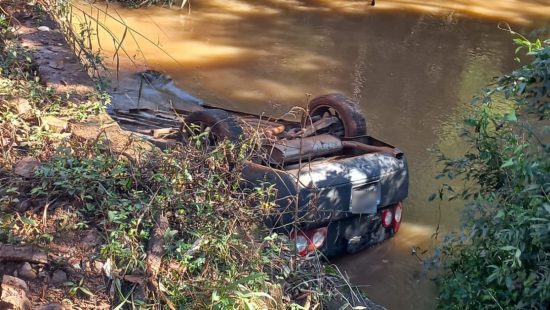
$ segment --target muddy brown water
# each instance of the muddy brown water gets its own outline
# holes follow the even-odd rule
[[[405,203],[404,222],[397,236],[379,246],[333,261],[349,276],[353,284],[362,286],[373,300],[391,309],[430,309],[436,306],[436,287],[417,257],[411,255],[411,248],[417,247],[421,258],[428,257],[436,241],[432,236],[438,227],[443,232],[459,228],[460,202],[446,204],[439,209],[437,204],[427,202],[428,196],[437,189],[437,165],[428,148],[438,147],[451,154],[460,152],[463,147],[455,130],[457,120],[467,111],[470,99],[495,76],[514,69],[514,47],[509,33],[498,29],[499,22],[508,22],[516,31],[527,33],[533,29],[550,24],[550,6],[547,1],[477,1],[461,0],[446,4],[441,1],[379,0],[374,7],[368,5],[369,1],[315,1],[277,0],[253,2],[241,1],[202,0],[191,2],[191,9],[150,8],[133,10],[110,6],[108,12],[124,19],[125,23],[152,41],[160,43],[160,49],[136,35],[139,48],[127,34],[123,46],[138,65],[134,66],[127,60],[121,60],[119,83],[112,81],[120,92],[132,85],[131,74],[145,67],[164,71],[171,75],[180,87],[211,105],[269,116],[283,116],[292,106],[304,106],[308,96],[316,96],[331,92],[342,92],[358,101],[367,118],[368,133],[399,147],[407,153],[410,169],[410,194]],[[111,67],[116,66],[111,57],[114,49],[106,35],[100,31],[103,50]],[[120,39],[124,35],[124,26],[103,15],[101,19]],[[81,6],[95,15],[94,9]]]

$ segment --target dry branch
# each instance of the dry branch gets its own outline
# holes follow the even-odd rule
[[[159,272],[161,265],[162,261],[162,257],[164,254],[164,235],[169,227],[168,219],[165,215],[160,215],[157,222],[155,224],[152,235],[148,243],[146,263],[148,276],[156,278]]]
[[[152,235],[148,243],[147,249],[146,268],[147,272],[149,289],[155,292],[166,304],[170,309],[175,310],[175,306],[173,305],[159,288],[158,280],[158,276],[161,266],[164,253],[164,236],[169,227],[168,218],[164,215],[161,214],[155,224]]]

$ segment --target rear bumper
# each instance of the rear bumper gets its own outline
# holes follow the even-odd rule
[[[380,209],[404,200],[408,195],[409,182],[407,162],[404,156],[400,159],[381,154],[369,154],[342,159],[333,158],[309,164],[302,170],[289,170],[285,171],[251,163],[244,167],[242,174],[247,187],[251,188],[259,186],[263,183],[273,184],[277,190],[275,201],[282,214],[272,221],[272,226],[285,225],[293,222],[297,218],[306,229],[324,226],[335,221],[361,214],[376,214]],[[360,195],[370,188],[376,188],[374,195]]]
[[[328,227],[326,243],[319,249],[327,256],[334,256],[346,253],[353,253],[384,241],[393,235],[393,229],[382,227],[381,210],[404,200],[408,194],[409,182],[407,162],[405,156],[398,159],[384,154],[367,154],[345,158],[332,158],[307,164],[308,169],[284,171],[252,163],[243,168],[243,177],[250,188],[256,187],[263,183],[273,184],[277,190],[275,199],[280,211],[278,215],[266,219],[267,224],[278,231],[288,233],[296,225],[287,225],[297,221],[299,228],[304,231],[322,227]],[[363,195],[368,189],[375,193]]]
[[[331,257],[347,253],[355,253],[372,246],[376,245],[393,236],[393,230],[390,228],[384,228],[381,223],[380,214],[373,215],[357,215],[329,223],[328,227],[326,243],[319,249],[326,257]]]

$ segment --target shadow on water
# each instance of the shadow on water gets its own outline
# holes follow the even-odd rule
[[[373,8],[368,1],[318,0],[267,0],[256,3],[245,1],[200,0],[192,2],[192,11],[161,8],[129,10],[111,6],[109,12],[122,16],[127,24],[160,45],[170,53],[169,57],[150,44],[142,43],[138,46],[127,39],[124,44],[138,63],[146,63],[148,67],[165,71],[172,76],[179,86],[210,105],[279,117],[294,105],[305,106],[306,94],[314,96],[336,91],[344,93],[358,101],[367,118],[369,133],[399,147],[406,152],[410,168],[410,194],[405,203],[404,222],[397,236],[377,247],[335,261],[351,278],[353,283],[361,285],[374,300],[392,309],[428,309],[435,307],[436,287],[425,275],[418,259],[410,254],[412,248],[430,249],[435,242],[431,237],[438,224],[443,232],[458,228],[461,202],[445,205],[439,214],[437,206],[426,199],[436,188],[434,178],[439,168],[427,148],[438,147],[451,154],[460,152],[462,147],[454,125],[467,110],[469,99],[496,76],[513,69],[514,47],[509,33],[498,29],[498,22],[509,22],[517,32],[527,33],[538,26],[549,25],[550,8],[544,0],[518,1],[500,1],[378,0]],[[143,69],[126,65],[122,70],[118,91],[124,95],[125,91],[136,87],[133,72]],[[124,27],[105,18],[104,22],[111,25],[115,34],[122,36]],[[110,55],[115,49],[103,43],[104,54]],[[105,34],[99,33],[105,43],[111,41]]]

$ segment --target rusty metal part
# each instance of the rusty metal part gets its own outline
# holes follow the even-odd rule
[[[330,126],[341,123],[338,117],[333,116],[329,117],[324,117],[308,125],[302,129],[294,132],[289,132],[286,136],[290,138],[303,137],[308,137],[314,135],[316,132],[329,127]]]
[[[399,158],[399,156],[403,154],[399,149],[383,146],[376,146],[365,144],[360,142],[352,141],[342,141],[342,146],[348,148],[358,149],[364,151],[368,153],[383,153],[388,154],[394,157]]]
[[[336,153],[343,149],[342,142],[341,140],[331,135],[325,134],[327,135],[319,135],[300,139],[288,140],[284,140],[271,144],[264,145],[263,148],[267,156],[267,161],[271,164],[279,165],[287,163],[298,162],[301,158],[307,160],[313,158]]]
[[[265,144],[263,148],[267,156],[267,161],[271,164],[279,165],[298,162],[300,159],[307,160],[332,154],[334,155],[340,152],[345,148],[350,148],[360,150],[369,153],[382,153],[390,155],[397,158],[403,153],[396,148],[370,145],[354,141],[344,141],[332,135],[327,134],[323,134],[300,139],[282,140]]]
[[[252,128],[262,132],[269,137],[274,137],[284,132],[286,128],[284,124],[279,123],[267,120],[250,117],[240,117],[239,120],[243,123],[251,127]]]
[[[159,111],[155,111],[146,109],[132,109],[128,111],[120,110],[113,110],[110,114],[113,119],[120,122],[136,125],[144,125],[149,127],[160,128],[164,128],[169,127],[178,128],[181,122],[180,118],[172,113],[168,113]]]
[[[297,127],[296,128],[292,128],[286,132],[286,138],[291,139],[292,139],[299,136],[298,134],[301,130],[301,128]]]
[[[176,130],[172,128],[161,128],[157,129],[154,129],[152,130],[152,134],[154,138],[166,138],[164,137],[172,136],[178,133],[178,130]]]
[[[266,135],[273,137],[278,135],[284,132],[285,131],[285,127],[283,124],[279,124],[279,126],[270,128],[265,131]]]

